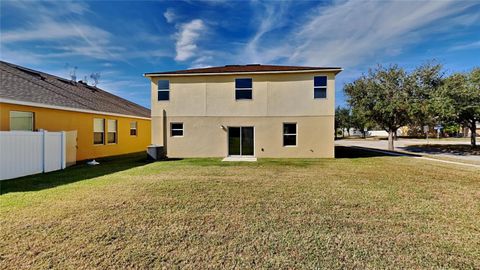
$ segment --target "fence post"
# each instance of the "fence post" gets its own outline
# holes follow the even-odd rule
[[[65,169],[66,167],[66,133],[67,132],[63,131],[61,133],[61,169]]]
[[[42,130],[42,173],[44,173],[45,172],[46,164],[45,165],[46,161],[46,140],[47,132],[46,130]]]

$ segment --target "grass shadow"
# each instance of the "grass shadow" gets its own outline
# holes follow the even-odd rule
[[[100,164],[95,166],[87,165],[85,160],[78,164],[63,170],[33,175],[12,179],[0,181],[0,195],[12,192],[17,192],[36,191],[55,187],[101,176],[129,169],[135,167],[142,166],[149,163],[145,152],[96,159]]]
[[[476,155],[480,155],[480,146],[472,147],[471,145],[461,144],[431,144],[427,145],[411,145],[401,148],[407,151],[418,153],[435,154],[449,154],[459,156]]]
[[[370,150],[367,148],[354,147],[342,146],[335,146],[335,158],[362,158],[379,157],[383,157],[387,156],[392,157],[397,157],[401,156],[394,153],[391,154],[387,151],[377,152],[379,151]],[[419,155],[409,154],[405,154],[403,155],[410,156],[417,156]]]

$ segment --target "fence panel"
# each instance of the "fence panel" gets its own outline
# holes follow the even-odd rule
[[[57,170],[65,168],[65,136],[64,132],[50,132],[42,131],[38,132],[20,131],[0,131],[0,180],[15,178],[28,175]]]
[[[45,135],[44,148],[45,146],[44,157],[44,172],[48,172],[62,169],[63,150],[62,147],[62,133],[56,132],[55,133],[47,132]]]

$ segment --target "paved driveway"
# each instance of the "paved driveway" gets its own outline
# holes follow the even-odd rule
[[[473,155],[466,153],[447,153],[436,151],[426,151],[423,149],[412,147],[414,145],[426,145],[428,140],[422,139],[398,139],[395,143],[395,150],[398,151],[416,154],[428,155],[436,157],[441,157],[451,159],[455,159],[459,161],[463,161],[472,162],[476,164],[480,164],[480,155]],[[340,146],[354,146],[377,149],[384,150],[388,149],[388,140],[356,139],[346,139],[344,140],[338,140],[334,143]],[[470,144],[469,138],[463,139],[445,140],[429,139],[428,144],[459,144],[466,145]]]

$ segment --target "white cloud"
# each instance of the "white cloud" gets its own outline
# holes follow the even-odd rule
[[[287,23],[285,19],[286,11],[288,10],[289,2],[283,1],[278,2],[269,2],[266,4],[253,2],[254,10],[265,10],[254,17],[259,19],[257,23],[259,25],[256,33],[245,46],[245,50],[242,54],[243,61],[251,62],[250,61],[254,62],[260,58],[264,63],[272,61],[270,54],[274,57],[279,53],[279,48],[282,52],[284,50],[278,47],[265,51],[261,51],[258,47],[261,40],[265,35]]]
[[[176,52],[175,61],[184,61],[194,57],[197,50],[197,42],[199,39],[202,32],[206,31],[206,27],[204,23],[201,19],[196,19],[181,25],[176,37],[177,38],[176,45]]]
[[[456,26],[455,19],[474,4],[473,2],[438,1],[364,1],[348,0],[346,1],[334,1],[331,6],[320,5],[306,16],[304,20],[297,21],[297,25],[280,39],[269,36],[269,32],[275,30],[276,24],[282,16],[280,12],[274,12],[267,6],[264,13],[259,15],[263,17],[256,33],[245,47],[246,55],[250,56],[249,61],[265,63],[274,62],[285,62],[291,64],[335,66],[339,65],[348,67],[356,65],[375,57],[400,53],[404,47],[427,38],[432,32],[450,30]],[[440,29],[438,25],[447,26]],[[439,19],[448,19],[443,22]]]
[[[174,22],[176,18],[177,17],[175,13],[172,9],[168,8],[163,14],[167,22],[170,23]]]
[[[70,14],[82,15],[90,11],[88,4],[84,2],[76,1],[38,1],[18,0],[13,1],[3,1],[1,5],[14,8],[24,12],[24,15],[28,15],[32,17],[45,16],[57,16],[61,15]]]
[[[476,41],[464,44],[457,45],[452,47],[450,50],[451,51],[465,50],[472,49],[480,48],[480,40],[478,41]]]
[[[43,40],[41,41],[50,40],[58,40],[76,38],[86,38],[95,40],[99,43],[107,43],[111,35],[110,33],[99,28],[77,22],[59,22],[51,20],[45,20],[36,23],[30,27],[21,29],[16,29],[8,31],[4,31],[2,35],[2,43],[23,42]]]

